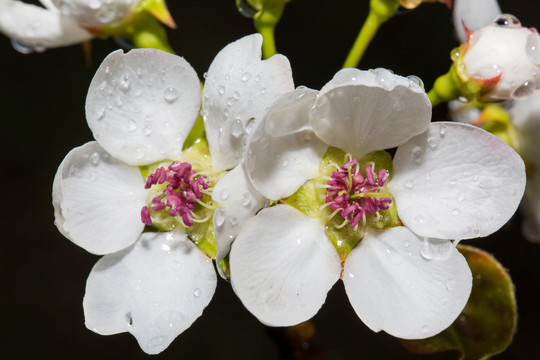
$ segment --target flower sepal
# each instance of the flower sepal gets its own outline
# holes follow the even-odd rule
[[[139,3],[137,8],[143,11],[145,11],[151,14],[162,23],[166,25],[171,28],[176,28],[176,24],[170,13],[166,4],[165,0],[144,0]]]

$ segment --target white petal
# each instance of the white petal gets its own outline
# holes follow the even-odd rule
[[[182,233],[143,233],[136,244],[126,250],[103,257],[97,262],[89,276],[86,286],[86,292],[83,302],[86,326],[99,334],[106,335],[128,332],[135,336],[141,347],[147,354],[156,354],[162,351],[180,334],[188,328],[202,313],[214,294],[217,280],[211,261]]]
[[[210,66],[203,91],[203,116],[214,168],[218,170],[223,170],[232,168],[238,164],[241,158],[246,137],[254,123],[259,121],[269,107],[278,97],[294,88],[289,60],[281,55],[276,55],[265,61],[261,61],[261,53],[262,35],[256,34],[241,39],[228,45],[220,51]]]
[[[341,149],[359,158],[370,152],[395,147],[405,142],[412,137],[423,132],[429,124],[431,115],[431,105],[427,96],[417,81],[395,75],[384,69],[379,69],[368,71],[362,71],[355,69],[345,69],[338,72],[331,81],[322,88],[316,103],[310,114],[312,127],[317,135],[328,144]]]
[[[54,5],[64,14],[74,19],[85,26],[90,27],[100,27],[118,25],[129,15],[133,12],[140,0],[56,0],[51,0]]]
[[[453,5],[453,19],[454,27],[460,42],[464,42],[468,40],[464,29],[463,24],[470,30],[477,30],[492,23],[497,16],[501,14],[501,10],[498,4],[497,0],[454,0]]]
[[[475,237],[486,236],[496,231],[509,220],[517,208],[523,195],[525,184],[525,174],[523,162],[517,153],[495,136],[479,128],[464,123],[432,123],[428,131],[412,139],[404,145],[399,147],[394,158],[394,176],[390,181],[388,186],[394,197],[399,215],[403,223],[414,232],[422,236],[446,239],[466,239]]]
[[[200,83],[194,70],[183,58],[153,49],[137,49],[125,54],[120,50],[113,52],[104,60],[93,79],[89,89],[86,104],[87,120],[96,140],[112,155],[132,165],[141,165],[151,163],[168,158],[177,158],[181,151],[182,145],[190,131],[198,115],[200,104]]]
[[[316,98],[317,92],[312,90],[300,88],[281,97],[271,108],[261,123],[256,126],[253,134],[248,140],[248,146],[246,158],[246,165],[250,179],[257,190],[270,199],[277,200],[291,195],[308,180],[316,176],[319,170],[320,161],[328,146],[315,135],[309,124],[308,113]]]
[[[383,330],[393,336],[406,339],[417,339],[433,336],[448,327],[458,316],[468,300],[472,286],[472,276],[466,260],[449,241],[440,242],[435,246],[443,251],[430,259],[422,256],[424,246],[434,246],[423,242],[405,227],[396,227],[384,231],[368,232],[361,242],[348,256],[345,263],[343,279],[348,297],[357,314],[364,323],[374,331]]]
[[[36,6],[17,1],[5,0],[0,0],[0,32],[20,43],[38,49],[66,46],[82,42],[91,39],[93,36],[71,19],[56,12]]]
[[[253,216],[259,210],[265,205],[265,198],[254,189],[246,175],[243,163],[241,163],[232,170],[226,173],[216,184],[213,191],[213,199],[224,205],[218,207],[214,214],[213,220],[217,250],[216,260],[218,261],[225,257],[229,252],[231,244],[239,233],[246,220]]]
[[[53,185],[53,203],[55,210],[55,223],[64,236],[91,253],[100,254],[112,253],[127,247],[134,243],[144,228],[140,213],[143,206],[147,204],[148,191],[143,188],[145,184],[139,169],[121,162],[111,156],[95,142],[91,142],[74,149],[65,157],[56,174]]]
[[[278,205],[264,209],[246,223],[233,245],[230,256],[231,278],[233,288],[248,310],[256,316],[263,323],[272,326],[291,326],[307,320],[316,314],[324,302],[328,291],[339,278],[341,270],[340,260],[335,249],[325,234],[324,225],[317,219],[311,219],[288,205]]]

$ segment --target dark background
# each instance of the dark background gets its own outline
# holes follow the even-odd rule
[[[99,336],[84,327],[82,304],[86,278],[98,257],[87,253],[63,237],[54,226],[51,199],[52,181],[58,165],[69,150],[93,139],[85,121],[84,104],[89,83],[102,59],[118,47],[113,40],[93,40],[92,65],[86,66],[81,45],[27,55],[16,53],[8,39],[0,34],[0,180],[2,205],[0,209],[0,359],[148,359],[131,335]],[[295,83],[318,89],[340,68],[367,12],[367,0],[293,0],[287,6],[276,36],[277,46],[291,61]],[[362,69],[386,67],[401,75],[416,75],[422,78],[428,90],[437,76],[448,70],[450,50],[458,43],[453,36],[450,12],[443,4],[424,4],[416,11],[393,18],[380,30],[360,65]],[[224,359],[277,359],[278,353],[267,329],[244,309],[228,284],[220,279],[215,297],[200,319],[189,329],[178,337],[157,359],[199,358]],[[513,343],[498,359],[536,359],[540,353],[540,245],[527,242],[520,233],[521,219],[519,214],[493,237],[468,242],[494,254],[509,271],[515,283],[519,312],[518,330]],[[179,29],[169,32],[172,47],[190,62],[201,78],[217,52],[228,43],[254,31],[251,21],[237,14],[233,0],[210,1],[169,0],[169,7]],[[395,339],[383,333],[373,333],[356,317],[346,298],[342,284],[338,282],[314,320],[318,336],[327,357],[333,359],[453,359],[450,354],[423,356],[407,353]],[[540,3],[526,0],[500,1],[503,11],[516,15],[525,25],[540,28]],[[446,106],[434,108],[434,120],[446,119]]]

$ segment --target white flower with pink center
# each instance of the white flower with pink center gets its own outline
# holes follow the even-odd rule
[[[284,56],[276,56],[261,62],[261,35],[252,35],[226,46],[216,57],[207,74],[201,110],[201,85],[193,68],[182,58],[157,50],[146,49],[112,53],[103,61],[90,86],[86,103],[87,120],[96,140],[74,149],[64,159],[55,176],[53,191],[56,225],[65,236],[91,253],[103,255],[89,275],[83,304],[87,328],[104,335],[128,332],[134,335],[144,351],[150,354],[160,353],[199,317],[213,296],[217,280],[211,259],[220,259],[228,253],[230,244],[246,219],[263,206],[264,200],[249,184],[243,169],[242,154],[246,136],[275,99],[293,89],[290,65]],[[208,136],[183,149],[183,145],[201,111]]]
[[[524,191],[525,175],[523,162],[512,149],[493,135],[470,125],[451,123],[430,123],[431,104],[415,78],[403,78],[382,69],[367,71],[346,69],[341,71],[319,92],[301,87],[283,96],[275,103],[249,138],[246,159],[248,175],[257,190],[279,204],[264,209],[247,221],[232,246],[230,257],[232,286],[245,306],[263,323],[273,326],[290,326],[309,319],[317,313],[331,287],[341,278],[352,306],[362,321],[374,331],[382,330],[394,336],[409,339],[426,338],[443,330],[455,320],[467,302],[472,282],[470,269],[452,241],[487,236],[501,227],[515,212]],[[398,147],[393,158],[383,150]]]

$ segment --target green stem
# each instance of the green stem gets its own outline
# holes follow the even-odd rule
[[[362,57],[381,25],[391,18],[395,13],[398,6],[397,0],[370,0],[370,6],[369,13],[344,63],[343,68],[357,67],[362,58]]]
[[[256,30],[263,36],[263,43],[262,48],[263,56],[266,60],[277,53],[275,42],[275,28],[281,17],[285,6],[285,2],[277,2],[273,3],[265,4],[263,8],[253,17]]]
[[[449,69],[449,72],[437,78],[432,89],[427,94],[431,102],[433,107],[443,102],[447,102],[458,98],[461,94],[459,83],[456,72],[453,66]]]

